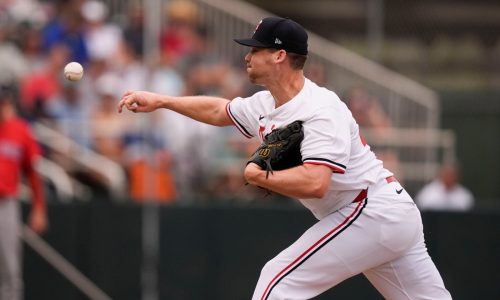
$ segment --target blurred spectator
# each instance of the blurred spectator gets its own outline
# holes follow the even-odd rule
[[[16,33],[12,21],[11,17],[7,14],[0,11],[0,83],[9,84],[16,82],[27,73],[29,69],[29,65],[26,59],[23,55],[18,47],[12,41],[11,37]]]
[[[132,4],[128,11],[127,18],[127,22],[125,25],[124,33],[124,37],[127,43],[130,44],[133,49],[138,56],[142,57],[144,53],[144,19],[143,21],[144,13],[141,5],[136,4]]]
[[[56,129],[82,146],[86,147],[90,147],[90,135],[88,123],[90,115],[90,112],[86,106],[82,103],[82,99],[78,89],[77,88],[77,83],[68,80],[62,79],[61,84],[62,88],[61,92],[54,96],[49,102],[47,106],[47,113],[54,122]]]
[[[43,30],[43,41],[44,49],[50,50],[54,45],[62,43],[67,46],[70,51],[70,60],[79,62],[84,65],[88,62],[88,52],[85,41],[84,30],[84,20],[80,10],[80,6],[79,1],[73,1],[65,1],[57,3],[58,10],[56,10],[54,18],[50,20]]]
[[[118,99],[116,90],[120,79],[111,73],[106,73],[98,78],[96,82],[96,87],[98,98],[98,104],[93,107],[93,111],[91,112],[93,147],[97,152],[109,158],[118,163],[122,163],[122,158],[124,146],[123,141],[127,131],[129,119],[125,117],[121,118],[115,112]]]
[[[33,137],[28,124],[17,117],[12,91],[8,88],[1,86],[0,91],[0,212],[0,299],[11,300],[23,299],[22,270],[21,263],[22,259],[21,242],[19,238],[21,234],[21,213],[19,203],[16,199],[18,188],[21,178],[21,173],[26,174],[32,193],[32,208],[28,220],[29,225],[36,233],[42,233],[48,228],[48,223],[42,183],[36,170],[36,164],[40,154],[40,149]]]
[[[85,39],[90,59],[99,60],[107,60],[113,57],[117,52],[123,37],[122,29],[116,25],[106,22],[108,15],[108,8],[102,1],[90,0],[83,3],[81,10],[83,16],[87,23],[85,31]]]
[[[446,164],[442,166],[438,177],[433,181],[422,188],[418,193],[415,200],[421,210],[463,211],[466,211],[471,209],[474,205],[474,197],[470,191],[459,183],[460,179],[460,171],[458,165],[454,164]]]
[[[197,6],[192,1],[186,0],[172,0],[174,1],[169,1],[166,7],[167,20],[168,25],[161,31],[160,42],[161,51],[166,52],[171,56],[174,61],[181,61],[184,56],[187,55],[193,51],[196,35],[196,28],[198,27],[199,19],[199,14]]]
[[[48,17],[44,4],[37,0],[17,0],[15,1],[4,1],[7,5],[7,11],[17,23],[21,23],[42,24],[46,22]]]
[[[185,53],[181,60],[177,64],[180,71],[184,76],[188,75],[191,70],[199,65],[215,65],[223,63],[227,64],[228,62],[221,59],[213,49],[213,38],[210,34],[207,28],[203,26],[199,26],[192,29],[193,33],[191,41],[191,47],[189,52]],[[171,58],[174,55],[170,54]]]
[[[43,68],[25,76],[21,81],[20,87],[21,99],[21,107],[23,108],[23,112],[30,118],[36,119],[41,116],[45,116],[46,112],[47,102],[48,102],[61,92],[62,72],[64,65],[69,61],[69,51],[66,45],[62,44],[55,44],[50,50]]]
[[[372,96],[365,90],[361,88],[354,88],[349,91],[346,98],[347,104],[359,126],[376,130],[377,133],[383,135],[390,129],[392,125],[390,120],[382,108],[378,100]]]
[[[159,93],[167,93],[171,95],[178,96],[182,95],[185,91],[185,84],[184,80],[181,76],[176,70],[173,64],[171,56],[168,53],[164,52],[160,54],[160,60],[158,64],[154,67],[151,73],[150,87],[152,91]]]
[[[120,97],[127,89],[137,89],[141,90],[146,89],[147,83],[149,78],[147,69],[131,45],[124,41],[121,42],[116,54],[110,64],[111,69],[119,78],[119,83],[114,92]]]
[[[186,94],[192,94],[196,95],[201,94],[212,95],[216,95],[232,99],[242,94],[245,94],[245,89],[247,85],[246,75],[241,72],[234,69],[227,60],[222,59],[215,51],[212,46],[212,39],[207,28],[202,27],[198,27],[192,41],[192,47],[191,52],[185,55],[180,65],[181,72],[186,79]]]
[[[43,66],[44,62],[46,58],[43,52],[42,45],[42,36],[40,31],[34,26],[28,23],[20,25],[18,34],[19,46],[26,61],[29,71],[32,72],[40,70]]]
[[[201,63],[190,69],[186,82],[186,93],[196,95],[204,94],[209,95],[217,95],[231,99],[235,97],[235,95],[246,93],[244,88],[245,86],[241,74],[233,69],[230,65],[222,63],[206,64]]]
[[[109,67],[107,61],[103,60],[91,60],[85,70],[83,78],[79,81],[77,85],[80,95],[82,98],[82,105],[86,106],[86,109],[90,111],[96,106],[100,104],[100,97],[96,88],[98,79],[106,73],[110,72]],[[113,92],[117,95],[120,91],[117,90]]]

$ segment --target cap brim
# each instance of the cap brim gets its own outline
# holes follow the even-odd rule
[[[252,47],[267,48],[271,46],[264,44],[257,40],[252,38],[247,38],[245,39],[235,39],[233,40],[239,44],[250,47]]]

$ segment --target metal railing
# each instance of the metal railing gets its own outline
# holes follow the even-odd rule
[[[44,157],[41,157],[36,165],[36,169],[40,175],[47,179],[51,181],[55,188],[56,195],[58,200],[62,202],[69,202],[75,195],[73,180],[72,179],[61,166],[48,159]]]
[[[81,146],[66,136],[49,127],[38,122],[34,122],[33,127],[38,142],[58,153],[63,155],[84,169],[91,171],[102,176],[114,197],[112,198],[122,199],[126,189],[127,180],[125,171],[120,165],[109,159],[85,147]],[[68,183],[65,183],[64,191],[69,191]],[[47,167],[41,171],[45,173],[50,171]],[[50,165],[53,172],[54,170],[53,165]],[[45,167],[42,164],[41,168]]]
[[[382,132],[375,129],[361,129],[362,134],[377,155],[390,154],[398,158],[399,171],[403,176],[404,182],[408,184],[409,189],[415,191],[424,183],[434,178],[437,174],[442,162],[454,162],[456,157],[455,148],[456,138],[454,132],[447,130],[434,129],[430,128],[426,129],[404,129],[392,128]],[[434,159],[426,159],[429,152],[435,155]]]

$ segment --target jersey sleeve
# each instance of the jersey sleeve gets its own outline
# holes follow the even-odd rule
[[[304,139],[301,145],[301,152],[304,164],[309,164],[324,165],[330,168],[335,173],[344,174],[347,167],[346,165],[349,160],[350,146],[351,148],[350,137],[349,122],[342,113],[336,114],[334,109],[328,107],[316,111],[309,120],[304,123]]]
[[[251,98],[244,98],[238,97],[230,101],[226,106],[226,112],[233,123],[244,136],[248,138],[251,138],[257,135],[258,124],[256,123],[255,116],[252,112],[252,107],[250,106]]]

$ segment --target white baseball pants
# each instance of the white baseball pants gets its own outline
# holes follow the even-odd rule
[[[252,300],[310,299],[333,287],[346,279],[362,272],[385,298],[398,300],[407,299],[451,299],[451,295],[446,289],[442,279],[427,251],[424,240],[423,229],[420,213],[407,191],[401,192],[401,184],[382,180],[368,188],[368,197],[360,202],[352,203],[346,207],[327,216],[308,229],[298,240],[267,263],[262,270]]]

